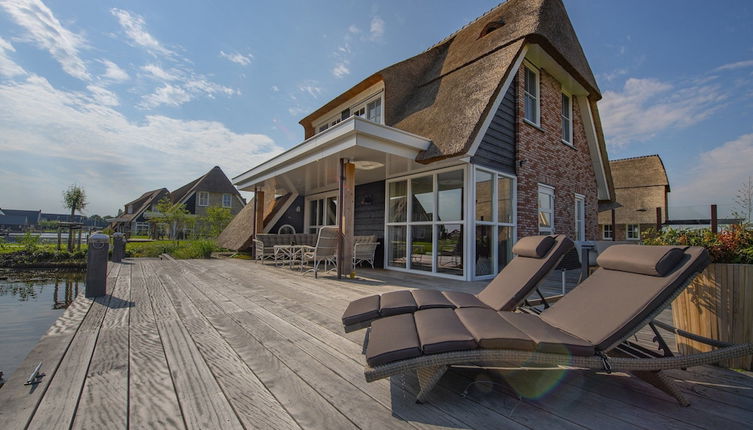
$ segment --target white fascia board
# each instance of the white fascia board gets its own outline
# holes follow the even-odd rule
[[[232,183],[241,189],[298,168],[354,146],[361,146],[387,153],[398,155],[407,158],[414,158],[419,152],[428,148],[431,142],[427,139],[392,127],[382,125],[354,116],[338,124],[334,127],[311,138],[285,152],[234,178]]]
[[[605,166],[605,162],[599,149],[598,137],[589,101],[586,97],[577,97],[581,112],[581,118],[583,119],[586,136],[597,183],[597,196],[599,200],[611,200],[608,186]]]
[[[502,86],[493,103],[492,107],[486,116],[478,132],[475,137],[470,149],[467,153],[470,157],[474,156],[494,117],[517,73],[525,57],[528,50],[528,45],[524,45],[514,62]]]

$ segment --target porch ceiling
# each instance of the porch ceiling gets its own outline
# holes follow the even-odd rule
[[[430,140],[394,128],[374,123],[358,117],[351,117],[332,128],[311,138],[270,160],[233,179],[233,183],[240,189],[246,191],[253,191],[255,186],[278,193],[295,192],[305,195],[338,187],[337,175],[339,159],[344,158],[356,164],[356,184],[362,184],[385,179],[388,175],[412,169],[416,164],[414,160],[417,154],[429,146]]]

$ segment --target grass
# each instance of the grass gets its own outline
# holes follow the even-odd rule
[[[25,245],[18,243],[2,243],[0,246],[0,254],[8,254],[20,251],[25,249]],[[44,251],[53,252],[57,251],[57,244],[40,244],[36,246],[36,251]],[[60,250],[67,251],[67,246],[64,242]],[[81,251],[86,251],[87,247],[86,245],[82,244]],[[75,247],[73,251],[76,251]]]
[[[129,257],[139,258],[148,257],[156,258],[163,254],[167,254],[177,259],[183,259],[210,258],[213,251],[220,250],[213,241],[207,240],[193,240],[171,241],[161,241],[128,243],[126,246],[126,255]]]

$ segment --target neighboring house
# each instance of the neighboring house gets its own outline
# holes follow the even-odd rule
[[[657,222],[664,223],[668,218],[668,210],[667,205],[670,186],[664,165],[659,155],[648,155],[639,157],[613,160],[609,161],[614,184],[616,201],[621,207],[614,209],[614,226],[611,211],[599,213],[600,235],[599,239],[608,240],[641,240],[641,234],[649,229],[656,229]],[[660,214],[656,211],[660,207]]]
[[[152,234],[151,225],[147,217],[147,212],[154,212],[159,201],[165,197],[169,197],[169,192],[166,187],[146,192],[136,199],[124,205],[123,213],[116,218],[111,220],[110,227],[115,230],[128,235],[148,235]]]
[[[170,193],[166,187],[146,192],[134,201],[125,204],[123,213],[111,220],[110,228],[131,235],[150,235],[153,222],[149,221],[150,212],[155,212],[157,204],[166,196],[174,204],[185,204],[187,210],[191,215],[204,216],[208,206],[216,206],[228,208],[232,215],[236,215],[244,207],[245,203],[239,192],[219,167],[217,165],[205,174]]]
[[[2,214],[0,214],[0,229],[8,231],[23,231],[38,227],[41,220],[41,210],[26,210],[2,209]]]
[[[170,198],[174,204],[185,204],[188,211],[191,214],[202,216],[206,214],[206,209],[211,206],[217,206],[229,209],[232,215],[236,215],[243,208],[246,203],[236,188],[220,168],[216,166],[207,173],[170,193]]]
[[[600,205],[610,203],[614,197],[607,154],[596,103],[602,96],[561,0],[508,0],[423,53],[374,73],[300,121],[305,131],[304,142],[232,179],[244,191],[264,190],[265,196],[300,196],[304,203],[303,213],[292,203],[282,218],[297,220],[296,232],[316,232],[320,226],[337,224],[338,210],[353,211],[353,232],[346,231],[346,241],[354,235],[376,234],[381,242],[385,268],[416,272],[464,280],[492,278],[510,260],[512,244],[521,236],[562,233],[579,240],[599,238],[597,211]],[[346,205],[338,205],[339,195],[347,197]],[[338,174],[340,163],[344,163],[345,174]]]
[[[70,214],[63,214],[41,213],[41,221],[60,222],[73,222],[80,223],[88,227],[103,227],[106,225],[101,222],[101,218],[95,217],[89,217],[82,215],[75,214],[72,218]]]

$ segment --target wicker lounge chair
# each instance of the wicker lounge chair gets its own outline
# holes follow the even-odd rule
[[[312,272],[317,279],[320,266],[323,262],[325,273],[330,265],[333,269],[337,267],[337,248],[339,240],[339,232],[338,227],[328,227],[320,227],[315,247],[312,251],[304,251],[301,258],[301,266],[311,262],[311,268],[303,273]]]
[[[573,242],[564,235],[555,236],[532,236],[521,239],[513,246],[513,251],[517,256],[492,280],[488,286],[477,295],[460,292],[432,290],[405,290],[364,297],[351,302],[342,316],[344,331],[349,332],[367,327],[376,319],[392,315],[414,312],[418,310],[436,308],[458,308],[475,307],[509,311],[513,310],[527,298],[544,278],[559,262],[566,253],[574,247]]]
[[[714,351],[684,356],[674,356],[663,341],[652,320],[710,263],[707,251],[700,247],[679,248],[632,245],[616,245],[605,251],[598,259],[601,268],[559,301],[539,314],[531,313],[499,312],[489,309],[470,308],[458,309],[430,309],[383,318],[373,322],[364,342],[367,364],[365,371],[366,381],[372,381],[412,371],[417,372],[421,389],[416,400],[421,402],[450,366],[461,365],[548,367],[562,366],[603,371],[626,371],[668,393],[684,406],[689,404],[680,391],[661,370],[683,368],[712,363],[753,353],[753,344],[732,345],[682,332],[675,332],[717,347]],[[626,341],[646,324],[652,325],[663,353]]]

